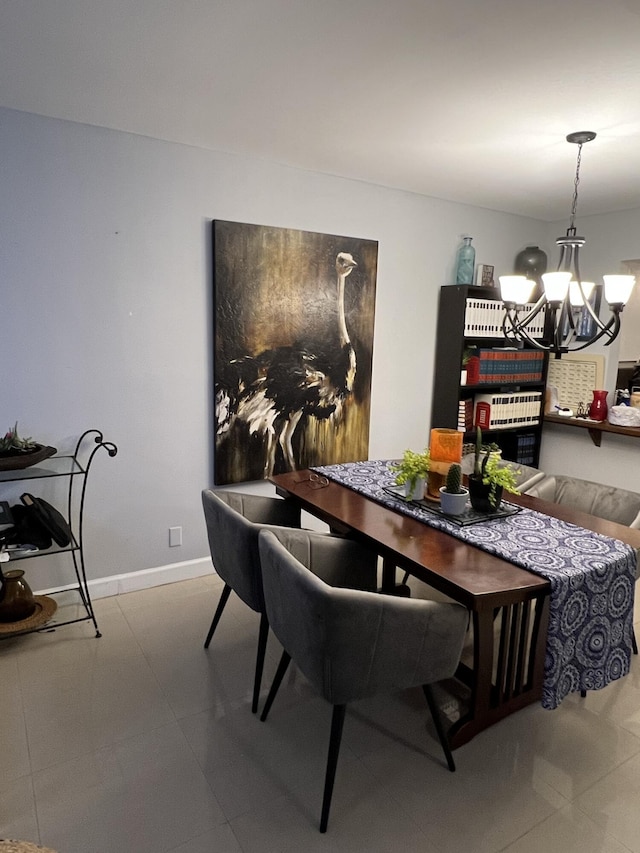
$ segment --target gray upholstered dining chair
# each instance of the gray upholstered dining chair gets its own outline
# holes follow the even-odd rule
[[[224,586],[203,647],[208,648],[232,589],[251,609],[261,614],[252,703],[252,713],[257,710],[269,628],[268,620],[265,611],[258,548],[258,534],[263,525],[277,525],[285,527],[300,527],[300,508],[292,502],[275,498],[222,490],[202,490],[202,500],[212,561],[217,573],[224,580]]]
[[[640,494],[627,490],[565,475],[546,475],[538,481],[527,488],[527,494],[556,503],[565,504],[575,509],[603,519],[634,528],[640,529]]]
[[[311,684],[334,706],[320,825],[320,832],[326,832],[347,703],[385,691],[422,686],[450,771],[456,769],[430,685],[454,674],[459,661],[468,618],[468,611],[460,605],[410,599],[354,589],[336,588],[336,582],[349,582],[358,556],[357,543],[320,537],[307,531],[263,530],[259,538],[266,610],[271,627],[284,649],[261,719],[265,720],[292,658]]]

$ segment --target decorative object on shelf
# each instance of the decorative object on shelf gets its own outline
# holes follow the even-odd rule
[[[469,495],[468,489],[462,486],[462,480],[461,465],[458,463],[452,463],[447,473],[445,485],[440,488],[440,502],[442,510],[446,515],[459,516],[465,512]]]
[[[16,634],[29,633],[39,630],[49,622],[51,621],[57,609],[57,604],[55,600],[49,596],[39,595],[34,595],[35,609],[32,615],[20,621],[8,623],[4,623],[0,622],[0,639],[6,639]],[[65,623],[56,623],[56,628],[60,625]]]
[[[30,617],[36,609],[35,599],[32,591],[24,577],[24,570],[14,569],[0,573],[0,623],[14,623]]]
[[[14,427],[8,431],[0,440],[0,471],[24,469],[40,462],[56,453],[56,448],[36,443],[30,438],[21,438],[18,434],[18,423],[16,422]]]
[[[502,464],[499,456],[491,452],[483,452],[482,430],[478,427],[476,431],[476,441],[473,473],[468,477],[470,502],[473,508],[480,512],[491,512],[499,508],[502,498],[503,491],[519,494],[516,484],[516,476],[518,471],[507,465]]]
[[[456,284],[473,284],[474,271],[475,265],[475,249],[471,243],[473,238],[469,236],[463,236],[463,245],[458,249],[456,267]]]
[[[523,275],[531,280],[541,282],[541,276],[547,271],[547,256],[545,252],[537,246],[528,246],[516,255],[514,266],[514,271]]]
[[[514,266],[514,272],[522,276],[535,283],[535,287],[532,292],[531,298],[538,300],[542,292],[542,276],[547,270],[547,256],[545,252],[537,246],[528,246],[516,255]]]
[[[395,483],[400,486],[404,486],[407,500],[415,500],[424,498],[426,482],[430,468],[430,451],[427,447],[421,454],[409,449],[405,450],[401,461],[388,466],[395,475]]]
[[[607,390],[593,390],[593,399],[589,408],[589,419],[597,421],[605,421],[608,413],[607,396]]]
[[[440,498],[440,487],[444,485],[446,476],[452,463],[460,463],[462,458],[463,432],[456,429],[444,428],[432,428],[430,435],[430,469],[428,483],[428,494],[435,499]]]
[[[494,274],[495,269],[494,265],[482,264],[478,264],[476,268],[476,278],[475,283],[477,286],[490,287],[495,287]]]
[[[605,345],[609,345],[618,335],[621,323],[620,315],[631,294],[635,281],[634,275],[604,275],[604,294],[613,315],[606,324],[601,321],[593,304],[592,292],[595,284],[582,280],[579,261],[579,250],[585,243],[585,238],[576,235],[575,221],[577,205],[582,146],[597,136],[592,130],[570,133],[565,139],[570,143],[578,145],[578,150],[574,189],[569,225],[565,236],[557,238],[556,243],[561,249],[557,272],[542,274],[544,291],[531,311],[522,317],[523,308],[530,300],[534,282],[525,276],[500,276],[500,286],[504,305],[503,332],[508,338],[524,341],[540,349],[552,351],[559,359],[562,353],[586,348],[602,338],[606,338]],[[544,310],[545,320],[544,340],[538,340],[531,333],[531,324],[535,317]],[[599,304],[599,291],[594,304]]]
[[[623,404],[614,406],[609,410],[608,417],[609,423],[615,426],[621,426],[631,428],[640,428],[640,408],[636,408]]]

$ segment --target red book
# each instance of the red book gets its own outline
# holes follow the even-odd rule
[[[472,356],[467,360],[466,371],[467,371],[466,378],[466,385],[473,385],[478,384],[480,373],[480,360],[478,356]]]

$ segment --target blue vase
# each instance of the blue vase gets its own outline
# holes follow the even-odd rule
[[[472,284],[473,280],[475,264],[475,248],[471,245],[472,237],[464,237],[464,243],[459,249],[457,255],[456,280],[456,284]]]

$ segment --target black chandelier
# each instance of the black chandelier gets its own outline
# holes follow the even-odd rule
[[[543,293],[534,305],[529,304],[535,282],[518,275],[500,276],[501,293],[505,311],[502,327],[505,338],[529,344],[539,349],[555,353],[557,359],[564,353],[584,349],[604,338],[605,347],[610,345],[620,332],[620,315],[632,292],[636,278],[631,275],[604,275],[604,294],[612,315],[606,324],[601,321],[590,301],[596,284],[581,280],[579,250],[586,243],[585,238],[576,235],[575,221],[577,206],[582,146],[597,136],[592,130],[570,133],[565,140],[578,146],[578,151],[570,221],[565,236],[557,238],[556,243],[561,249],[557,271],[542,275]],[[591,332],[586,338],[580,331],[585,310]]]

